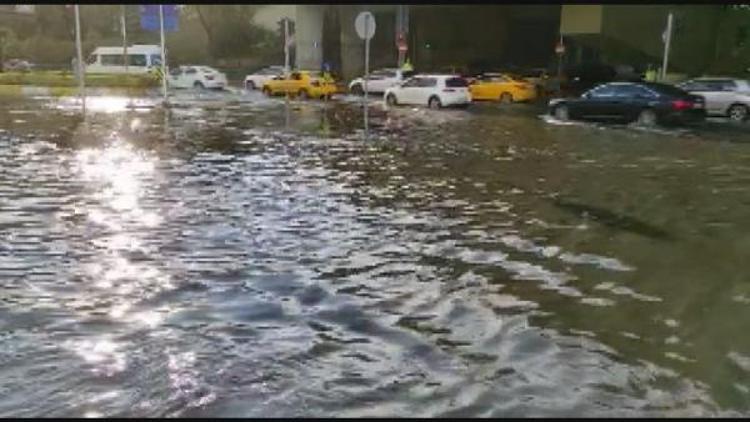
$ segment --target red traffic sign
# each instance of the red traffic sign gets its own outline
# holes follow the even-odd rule
[[[555,53],[558,54],[564,54],[565,52],[565,46],[561,43],[557,43],[555,47]]]

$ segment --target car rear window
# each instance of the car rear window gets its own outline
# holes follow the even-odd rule
[[[660,94],[674,96],[683,96],[687,95],[687,92],[680,88],[674,86],[663,84],[648,84],[647,87],[656,92]]]
[[[448,78],[445,83],[446,87],[457,88],[463,87],[467,87],[468,85],[467,81],[465,79],[461,78]]]

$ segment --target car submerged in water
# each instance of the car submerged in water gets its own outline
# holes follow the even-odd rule
[[[626,123],[635,122],[641,126],[652,127],[658,124],[690,124],[704,122],[706,114],[704,98],[687,92],[674,86],[660,83],[644,82],[613,82],[600,85],[583,93],[580,97],[554,99],[549,102],[549,113],[559,120],[585,120],[616,121]]]
[[[387,89],[383,98],[388,106],[407,105],[425,105],[432,109],[439,109],[445,107],[467,107],[472,102],[467,81],[462,76],[445,74],[420,74]]]

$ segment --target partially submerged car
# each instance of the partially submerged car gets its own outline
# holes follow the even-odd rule
[[[258,70],[250,74],[246,75],[244,82],[244,87],[248,90],[260,89],[263,85],[265,83],[273,78],[284,74],[284,66],[273,65],[275,66],[268,66]]]
[[[615,82],[600,85],[584,93],[579,98],[563,98],[550,100],[549,113],[559,120],[579,119],[584,120],[607,120],[625,122],[636,122],[640,125],[649,127],[654,125],[671,123],[684,124],[702,122],[705,118],[705,104],[703,98],[671,85],[648,82],[631,83],[627,82]]]
[[[320,72],[314,71],[297,70],[290,73],[289,77],[280,76],[274,77],[263,84],[262,89],[263,93],[269,96],[276,95],[283,95],[287,94],[301,98],[329,98],[334,94],[338,92],[338,88],[334,81],[323,77]]]
[[[226,75],[213,68],[206,66],[179,66],[169,72],[168,84],[172,87],[177,88],[216,89],[224,89],[227,85],[227,80]]]
[[[689,80],[679,84],[677,86],[693,94],[701,96],[705,99],[706,111],[708,115],[727,117],[734,121],[741,122],[747,120],[750,115],[750,83],[745,80],[726,78],[713,78],[707,77]]]
[[[450,106],[465,107],[471,103],[471,98],[466,80],[458,75],[442,74],[427,74],[415,76],[386,90],[384,96],[385,101],[389,106],[404,105],[425,105],[430,108],[437,109]]]
[[[369,74],[367,81],[367,93],[383,93],[389,88],[413,76],[416,72],[412,71],[405,71],[401,69],[393,68],[386,68],[376,70]],[[365,87],[364,75],[351,81],[349,85],[349,92],[355,95],[363,95]]]
[[[538,96],[534,84],[524,80],[521,77],[505,73],[485,73],[475,78],[469,86],[472,100],[482,100],[499,101],[503,103],[523,102],[533,100]]]

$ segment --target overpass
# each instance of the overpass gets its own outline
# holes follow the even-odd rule
[[[546,66],[554,54],[553,48],[559,29],[560,5],[536,5],[532,7],[512,5],[458,6],[442,5],[418,6],[378,5],[300,5],[295,7],[296,47],[297,67],[318,70],[324,62],[329,64],[346,79],[363,73],[364,42],[355,34],[354,21],[357,14],[367,9],[375,16],[377,31],[371,43],[371,67],[396,66],[400,60],[396,45],[397,34],[402,33],[408,47],[407,57],[420,70],[439,70],[457,66],[485,67],[510,64]],[[523,37],[524,43],[513,42]]]
[[[459,69],[473,71],[515,65],[529,67],[550,67],[557,62],[553,47],[562,34],[567,48],[564,60],[570,64],[590,60],[600,60],[613,64],[644,65],[648,63],[660,64],[662,49],[661,36],[669,10],[675,11],[679,22],[673,41],[670,67],[677,71],[695,73],[703,72],[714,59],[717,33],[717,19],[721,6],[706,5],[487,5],[409,5],[297,5],[295,11],[297,67],[318,70],[325,61],[346,80],[363,73],[364,42],[355,34],[354,20],[359,11],[370,10],[376,18],[377,30],[371,44],[371,67],[396,66],[399,61],[396,39],[398,33],[403,33],[408,47],[407,57],[420,72]]]

